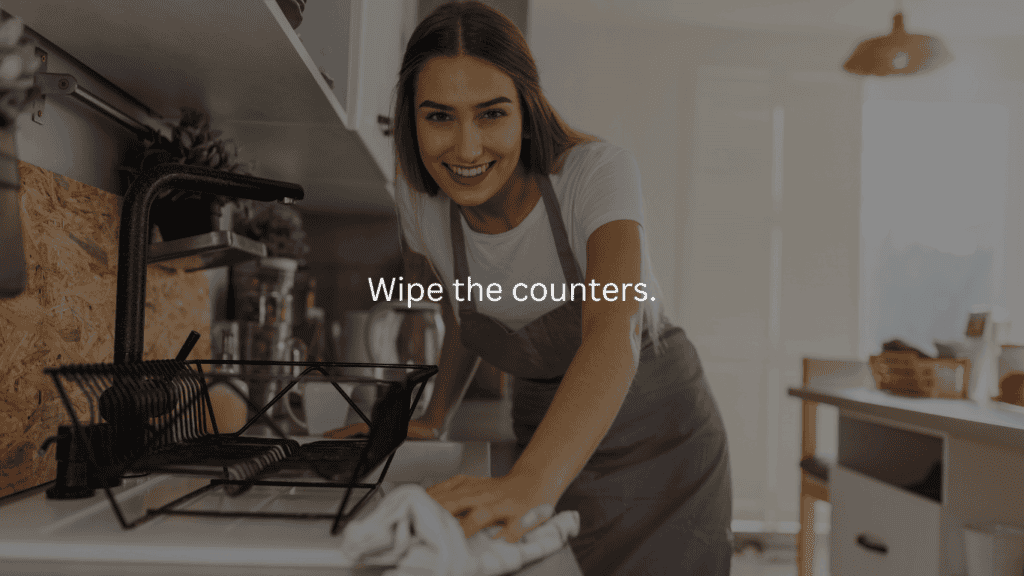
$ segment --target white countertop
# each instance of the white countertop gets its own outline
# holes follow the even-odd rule
[[[260,574],[378,574],[379,569],[351,569],[351,562],[338,551],[338,536],[330,535],[331,520],[224,518],[161,515],[127,531],[122,529],[104,492],[99,489],[94,497],[82,500],[61,501],[47,499],[42,491],[0,505],[0,559],[4,574],[179,574],[186,564],[190,573],[249,574],[258,565]],[[487,442],[406,442],[399,450],[378,493],[371,496],[370,505],[398,483],[413,482],[429,485],[454,474],[490,475],[489,448]],[[333,488],[255,486],[242,495],[231,498],[218,489],[203,494],[187,506],[203,510],[253,510],[322,513],[335,513],[345,490]],[[126,481],[113,492],[129,521],[209,482],[208,478],[156,475]],[[578,574],[578,567],[568,548],[520,573],[525,574]],[[366,493],[365,488],[353,491],[353,502]]]
[[[897,396],[878,389],[857,387],[835,390],[801,388],[789,388],[789,395],[812,401],[832,405],[844,410],[862,413],[948,433],[952,436],[1024,450],[1024,409],[1015,406],[993,401],[981,403],[965,399],[916,398]]]

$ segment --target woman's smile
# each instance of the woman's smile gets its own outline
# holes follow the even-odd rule
[[[496,162],[488,162],[472,166],[461,166],[444,163],[444,165],[463,185],[474,185],[483,180],[479,177],[485,174]]]

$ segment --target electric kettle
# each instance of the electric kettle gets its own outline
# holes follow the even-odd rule
[[[371,309],[365,323],[365,343],[370,362],[397,364],[423,364],[432,365],[437,363],[444,335],[444,325],[439,304],[427,302],[416,303],[396,302],[381,302]],[[425,411],[433,392],[433,380],[426,385],[412,418],[419,418]]]

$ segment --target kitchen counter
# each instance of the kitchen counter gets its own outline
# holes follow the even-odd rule
[[[913,426],[939,431],[960,438],[1024,450],[1024,409],[1015,406],[994,401],[980,403],[964,399],[914,398],[897,396],[874,388],[853,387],[839,390],[818,390],[811,388],[790,388],[788,394],[810,401],[833,405],[840,409],[900,422]]]
[[[122,530],[103,491],[86,500],[58,501],[47,499],[41,488],[0,503],[0,558],[4,574],[133,575],[178,575],[186,568],[189,574],[248,575],[258,566],[260,574],[289,575],[372,575],[384,573],[384,568],[346,568],[347,562],[338,549],[339,536],[331,536],[329,520],[244,519],[179,516],[159,516],[131,530]],[[400,449],[380,490],[385,493],[399,483],[414,482],[427,486],[453,474],[490,475],[490,450],[488,442],[433,443],[407,442]],[[256,486],[241,496],[230,498],[215,490],[195,501],[198,508],[309,512],[338,509],[343,491],[338,489]],[[114,492],[128,519],[140,517],[146,509],[165,503],[208,482],[206,478],[158,475],[128,480]],[[568,546],[517,573],[526,576],[581,574]],[[373,495],[369,504],[379,501],[380,495]],[[365,493],[356,490],[353,501]]]

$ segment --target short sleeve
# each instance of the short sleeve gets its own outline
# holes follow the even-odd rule
[[[440,194],[432,197],[410,188],[400,177],[395,186],[395,203],[397,211],[402,242],[412,252],[425,257],[432,267],[434,274],[444,283],[451,283],[452,261],[448,211],[449,205],[446,197]]]
[[[604,224],[617,220],[635,220],[643,229],[644,223],[644,209],[639,170],[634,158],[628,151],[617,146],[602,143],[579,152],[586,155],[578,161],[573,163],[572,173],[565,176],[570,179],[567,183],[566,197],[579,231],[588,239],[593,232]]]

